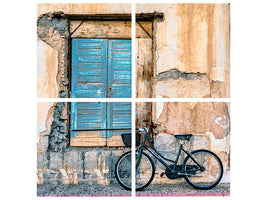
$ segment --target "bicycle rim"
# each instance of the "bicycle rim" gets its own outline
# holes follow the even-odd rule
[[[184,168],[187,174],[185,177],[186,180],[189,184],[198,189],[209,189],[217,185],[221,179],[222,177],[223,172],[223,168],[222,164],[220,160],[216,155],[209,151],[205,150],[199,150],[194,152],[193,151],[192,155],[197,162],[203,167],[206,169],[203,171],[201,171],[194,161],[189,157],[187,157],[184,163]]]
[[[132,176],[131,173],[131,154],[130,152],[128,153],[123,155],[119,161],[118,162],[116,168],[116,176],[120,184],[127,189],[131,189]]]

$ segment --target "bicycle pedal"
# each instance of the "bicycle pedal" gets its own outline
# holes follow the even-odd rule
[[[160,177],[163,177],[165,174],[163,171],[160,175]]]

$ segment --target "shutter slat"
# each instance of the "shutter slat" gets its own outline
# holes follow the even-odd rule
[[[114,131],[111,130],[107,131],[107,137],[111,137],[114,134],[120,134],[128,132],[131,132],[131,103],[129,102],[111,102],[113,103],[108,103],[107,108],[107,128],[110,129],[114,129],[125,128],[130,130],[118,131],[114,130]]]
[[[74,109],[72,113],[72,119],[71,117],[72,123],[72,127],[71,125],[72,130],[86,130],[86,131],[98,129],[106,129],[106,103],[103,102],[99,103],[91,103],[75,102],[70,103],[72,104],[71,108]],[[105,136],[106,131],[101,131],[101,134],[104,138]],[[72,135],[73,138],[76,135]]]
[[[108,47],[109,45],[108,58],[108,63],[109,67],[108,76],[109,79],[108,84],[110,89],[109,96],[109,97],[114,98],[130,98],[131,96],[131,44],[131,40],[109,40]]]

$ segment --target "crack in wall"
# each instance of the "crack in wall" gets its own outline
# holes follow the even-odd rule
[[[191,80],[195,79],[200,78],[203,76],[207,77],[205,73],[190,73],[182,72],[176,69],[172,69],[172,70],[159,73],[156,78],[157,81],[161,81],[169,79],[176,79],[183,78],[187,80]]]

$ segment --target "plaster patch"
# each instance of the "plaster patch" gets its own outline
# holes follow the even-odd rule
[[[224,129],[228,128],[229,126],[229,120],[227,116],[225,115],[221,117],[222,116],[220,116],[215,119],[215,123],[217,124]]]
[[[216,139],[213,134],[214,133],[208,132],[206,132],[206,135],[209,136],[210,144],[210,149],[213,149],[211,150],[217,153],[222,152],[224,152],[228,154],[230,153],[229,136],[229,134],[225,137],[221,139]]]
[[[156,105],[156,119],[158,119],[162,112],[164,107],[164,102],[157,102]],[[163,97],[159,95],[157,95],[156,98],[160,98],[163,99]]]
[[[221,66],[215,66],[210,68],[210,79],[214,81],[225,81],[225,69],[224,65],[219,65]]]

